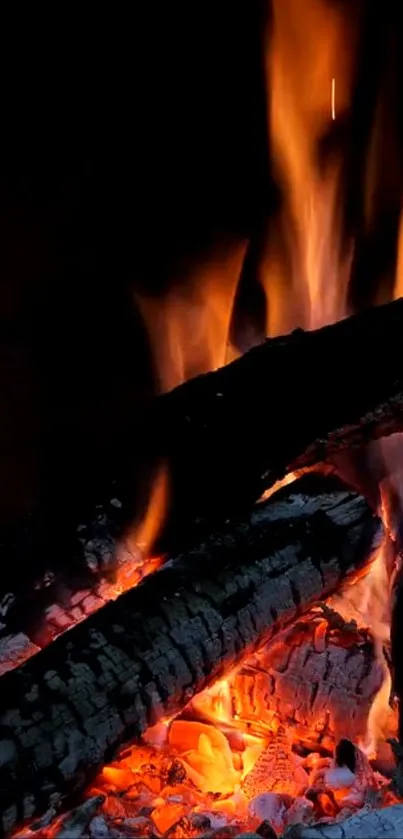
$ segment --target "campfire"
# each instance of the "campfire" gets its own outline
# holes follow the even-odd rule
[[[117,493],[76,528],[83,559],[83,577],[46,575],[21,603],[11,595],[1,603],[0,671],[3,689],[0,702],[0,834],[21,839],[100,839],[104,837],[189,837],[286,836],[290,838],[403,836],[403,787],[401,611],[403,371],[400,363],[403,346],[402,256],[403,224],[399,237],[394,299],[360,313],[350,312],[348,290],[354,255],[354,236],[344,234],[340,198],[344,160],[331,131],[350,113],[359,25],[341,4],[312,0],[294,0],[273,0],[266,55],[271,156],[282,200],[276,220],[268,230],[254,270],[266,300],[264,336],[246,326],[238,335],[233,316],[241,275],[251,254],[248,241],[213,254],[202,268],[192,290],[169,290],[161,301],[139,296],[137,302],[149,334],[160,391],[135,431],[145,453],[157,465],[145,516],[118,530],[124,502]],[[366,465],[365,474],[354,459],[357,449]]]

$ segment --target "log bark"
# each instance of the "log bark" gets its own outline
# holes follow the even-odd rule
[[[286,336],[268,340],[225,367],[190,381],[156,400],[146,422],[132,435],[145,460],[154,457],[169,464],[172,487],[172,527],[167,543],[174,540],[179,520],[183,526],[194,519],[224,516],[256,500],[269,487],[288,472],[334,457],[342,451],[403,429],[403,369],[400,361],[403,348],[403,299],[351,317],[330,326],[310,332],[298,330]]]
[[[0,830],[6,835],[18,822],[44,811],[50,805],[82,789],[105,762],[113,757],[121,744],[139,735],[158,720],[179,711],[194,694],[210,684],[251,651],[320,598],[331,594],[345,578],[367,564],[372,545],[381,538],[381,526],[363,498],[343,487],[336,479],[309,475],[282,490],[277,497],[256,506],[247,517],[232,522],[188,553],[175,556],[161,569],[63,635],[16,670],[3,675],[0,699]]]
[[[61,634],[86,618],[128,589],[137,585],[147,574],[152,573],[160,563],[159,558],[145,558],[136,547],[121,543],[117,545],[115,566],[113,576],[87,575],[72,578],[65,574],[63,579],[58,579],[38,590],[34,588],[23,597],[18,594],[0,605],[1,620],[0,629],[0,676],[55,640]]]
[[[397,804],[382,809],[370,810],[364,809],[339,822],[322,823],[310,826],[296,825],[285,832],[284,839],[400,839],[403,835],[403,805]]]

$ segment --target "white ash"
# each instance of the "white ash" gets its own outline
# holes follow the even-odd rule
[[[326,785],[334,789],[340,789],[346,787],[351,787],[357,780],[356,775],[346,766],[338,767],[340,766],[333,766],[324,772],[324,781]]]
[[[0,639],[0,676],[12,669],[22,660],[26,659],[40,651],[40,647],[33,643],[24,633],[21,632],[16,634],[10,635]]]
[[[71,604],[74,606],[78,605],[88,596],[92,594],[92,591],[89,589],[84,589],[76,592],[72,594],[71,599]]]
[[[248,811],[251,817],[260,821],[268,821],[274,828],[278,832],[282,832],[286,822],[285,820],[287,808],[284,798],[281,794],[270,792],[259,794],[249,802]]]
[[[285,821],[287,826],[302,823],[310,823],[313,813],[314,807],[313,802],[302,796],[296,797],[286,813],[286,817]]]
[[[57,604],[53,604],[53,605],[46,609],[45,613],[48,620],[56,624],[57,628],[62,630],[71,626],[72,618],[70,614],[65,611],[62,607]]]
[[[290,832],[286,832],[284,839],[403,839],[403,805],[397,804],[380,810],[375,810],[368,808],[363,808],[358,812],[341,822],[322,823],[310,826],[303,826],[293,827]]]
[[[8,611],[13,604],[14,606],[15,600],[15,595],[11,593],[5,594],[0,602],[0,616],[3,617],[7,616]]]
[[[102,816],[96,815],[92,820],[89,826],[89,833],[92,839],[104,839],[104,837],[108,837],[110,834],[110,830],[108,824]]]
[[[79,806],[67,814],[64,818],[60,827],[55,835],[55,839],[82,839],[84,832],[92,818],[105,798],[103,795],[97,795],[86,800]]]
[[[208,820],[210,824],[210,828],[214,830],[220,829],[226,827],[229,823],[229,818],[223,814],[218,813],[213,811],[202,811],[197,815],[203,818]]]

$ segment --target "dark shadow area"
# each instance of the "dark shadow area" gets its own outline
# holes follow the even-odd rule
[[[135,484],[133,496],[140,496],[131,453],[142,446],[134,437],[137,421],[155,388],[145,331],[132,296],[136,288],[158,295],[201,259],[217,236],[250,237],[269,200],[265,103],[260,48],[264,3],[237,10],[226,2],[162,6],[104,18],[81,15],[79,19],[54,21],[50,38],[38,21],[24,33],[7,25],[2,90],[2,120],[5,143],[0,165],[0,523],[2,535],[2,591],[23,575],[39,574],[44,565],[68,563],[70,525],[109,492],[112,479]]]

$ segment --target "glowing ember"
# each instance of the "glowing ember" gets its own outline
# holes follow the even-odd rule
[[[91,811],[95,826],[121,830],[123,835],[199,836],[211,828],[230,828],[237,832],[255,829],[266,819],[280,832],[296,821],[310,821],[329,816],[336,818],[369,802],[381,806],[391,802],[388,780],[373,770],[365,754],[349,740],[342,740],[335,750],[337,739],[347,734],[356,740],[359,733],[365,733],[366,719],[383,678],[368,633],[323,603],[248,659],[233,673],[196,697],[177,719],[164,721],[148,731],[142,743],[124,750],[116,761],[104,768],[87,793],[88,806],[97,800],[96,814]],[[52,822],[52,831],[40,835],[52,837],[62,834],[64,818]]]

